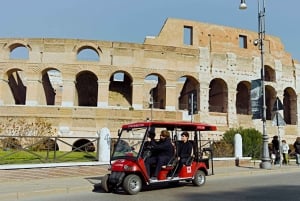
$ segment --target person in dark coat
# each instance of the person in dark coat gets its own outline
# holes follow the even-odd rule
[[[295,142],[294,142],[293,146],[295,150],[296,160],[297,165],[299,165],[300,167],[300,137],[297,137]]]
[[[167,130],[162,130],[160,135],[160,139],[157,143],[154,139],[149,138],[148,141],[150,141],[151,147],[151,152],[155,153],[153,154],[148,158],[146,159],[145,164],[149,177],[156,177],[151,179],[156,179],[162,167],[162,166],[167,165],[170,160],[174,157],[174,147],[171,141],[170,134]],[[154,174],[152,176],[151,173],[151,166],[155,164],[156,165]]]
[[[275,159],[274,164],[279,164],[280,162],[280,156],[279,147],[279,143],[278,136],[273,136],[272,145],[272,152],[275,156]]]
[[[189,133],[185,131],[181,135],[182,142],[178,145],[177,152],[178,156],[177,158],[178,162],[178,166],[176,170],[176,176],[179,171],[180,171],[183,166],[183,165],[187,165],[188,161],[191,160],[192,154],[193,146],[191,142],[189,142]]]

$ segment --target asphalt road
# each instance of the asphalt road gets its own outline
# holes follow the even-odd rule
[[[191,200],[212,201],[290,201],[300,200],[300,178],[299,171],[295,172],[278,172],[273,174],[237,175],[231,175],[219,177],[208,176],[206,185],[202,187],[195,187],[190,184],[181,184],[176,187],[171,187],[167,185],[152,187],[154,188],[148,188],[136,195],[128,195],[121,191],[116,193],[105,193],[96,185],[94,191],[84,191],[60,194],[55,195],[55,193],[46,196],[29,198],[27,199],[19,199],[19,201],[83,201],[93,201],[97,200],[106,201],[141,201],[154,201],[158,200],[171,201],[187,201]]]

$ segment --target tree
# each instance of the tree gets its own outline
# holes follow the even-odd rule
[[[246,156],[254,158],[260,158],[262,146],[262,135],[260,132],[253,128],[249,128],[245,129],[241,127],[237,128],[232,128],[224,133],[223,138],[224,141],[234,146],[234,137],[237,133],[241,134],[243,145],[243,155]]]
[[[13,140],[2,140],[3,148],[20,147],[25,147],[31,149],[37,149],[37,147],[40,147],[40,144],[44,144],[45,141],[48,141],[49,137],[56,135],[56,129],[52,128],[52,124],[41,118],[35,118],[32,122],[28,120],[21,118],[9,118],[5,121],[0,121],[0,127],[1,135],[5,136],[9,136],[8,139],[15,139]],[[18,146],[14,146],[14,144],[10,144],[13,142],[19,142]]]

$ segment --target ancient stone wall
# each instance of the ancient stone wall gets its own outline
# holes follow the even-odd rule
[[[117,129],[125,122],[144,120],[148,118],[155,120],[192,120],[210,123],[218,125],[218,132],[208,133],[207,138],[219,140],[226,129],[239,126],[256,128],[262,131],[262,124],[260,120],[252,120],[250,98],[251,81],[260,78],[260,53],[257,46],[252,45],[257,36],[257,32],[216,25],[177,19],[168,19],[157,36],[145,38],[144,44],[73,39],[21,38],[0,38],[0,118],[13,117],[17,118],[36,117],[42,117],[48,119],[56,128],[69,128],[68,135],[80,136],[85,135],[95,135],[96,131],[107,126],[111,131],[112,135],[116,136]],[[285,52],[284,47],[279,38],[267,35],[265,43],[265,64],[267,77],[266,81],[267,117],[267,129],[270,136],[277,135],[280,130],[282,136],[291,142],[295,139],[299,132],[298,99],[300,66],[298,62],[293,60],[289,53]],[[279,129],[271,123],[274,113],[272,109],[277,96],[286,104],[285,110],[280,112],[288,121],[286,126]],[[192,117],[188,113],[191,93],[195,98],[195,113]],[[24,58],[13,58],[13,53],[20,48],[24,48],[28,55]],[[86,50],[97,56],[91,60],[80,59],[79,55]],[[186,30],[189,34],[185,35]]]

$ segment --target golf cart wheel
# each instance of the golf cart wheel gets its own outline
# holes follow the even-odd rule
[[[110,175],[108,174],[104,175],[101,179],[101,186],[104,191],[108,193],[111,192],[111,189],[109,185],[108,180]]]
[[[205,184],[206,180],[206,174],[201,170],[197,170],[192,181],[192,183],[196,186],[201,186]]]
[[[123,188],[128,194],[133,195],[137,194],[141,190],[142,186],[142,182],[139,176],[138,176],[134,174],[130,174],[126,176],[123,182]]]

